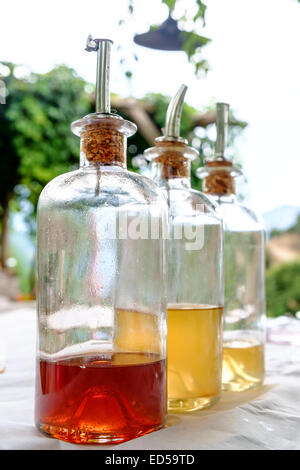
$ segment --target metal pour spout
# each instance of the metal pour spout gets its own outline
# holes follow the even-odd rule
[[[184,102],[184,98],[187,90],[187,86],[183,84],[179,89],[175,95],[171,100],[167,109],[165,127],[163,130],[164,136],[165,138],[169,138],[180,139],[180,127],[182,111]]]
[[[110,75],[110,60],[111,46],[114,42],[109,39],[95,39],[89,34],[87,41],[85,50],[89,51],[97,51],[97,61],[96,84],[96,113],[110,114],[111,111],[110,100],[109,73]]]
[[[215,149],[215,159],[220,158],[225,159],[225,153],[227,145],[228,131],[228,123],[229,105],[226,103],[216,103],[216,121],[217,135]]]

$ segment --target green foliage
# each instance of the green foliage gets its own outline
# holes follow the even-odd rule
[[[201,1],[203,0],[196,0],[197,6],[198,6],[198,10],[193,19],[195,23],[199,18],[202,18],[203,20],[204,26],[205,24],[205,15],[207,6]]]
[[[289,263],[285,263],[270,269],[267,273],[266,279],[267,311],[268,315],[274,317],[289,313],[294,314],[298,311],[300,311],[300,260]]]
[[[211,39],[201,36],[193,31],[189,32],[185,31],[181,31],[181,35],[183,39],[183,48],[187,55],[189,60],[195,67],[195,72],[197,76],[202,69],[206,73],[209,68],[208,62],[204,59],[202,59],[200,54],[201,48],[211,42]]]
[[[6,99],[6,103],[0,105],[0,176],[1,180],[0,189],[0,200],[1,212],[7,201],[10,199],[13,189],[19,180],[18,168],[19,164],[19,156],[14,145],[13,140],[15,136],[14,125],[8,118],[8,111],[14,102],[19,102],[22,98],[26,85],[21,82],[17,88],[16,85],[16,80],[13,76],[13,64],[9,63],[4,63],[10,70],[8,77],[2,79],[8,92]]]
[[[298,215],[296,222],[291,228],[286,231],[289,233],[296,233],[300,234],[300,215]]]
[[[45,75],[33,74],[26,80],[16,79],[13,75],[13,66],[11,66],[11,74],[5,81],[9,93],[7,102],[0,116],[0,129],[6,129],[5,138],[0,135],[0,149],[2,155],[7,155],[6,159],[1,157],[1,163],[14,161],[13,175],[14,179],[10,178],[4,190],[14,192],[15,198],[20,204],[24,198],[29,199],[35,209],[41,189],[52,179],[56,176],[72,169],[72,165],[78,164],[79,146],[79,140],[70,132],[70,123],[74,120],[91,112],[91,101],[85,90],[86,84],[83,79],[77,77],[74,71],[64,66],[57,67]],[[11,174],[10,166],[1,175],[1,186]],[[28,189],[24,193],[17,184]],[[3,149],[1,146],[9,144],[11,148]]]
[[[270,233],[270,238],[272,238],[280,235],[284,233],[286,233],[286,231],[284,230],[276,229],[272,229]]]

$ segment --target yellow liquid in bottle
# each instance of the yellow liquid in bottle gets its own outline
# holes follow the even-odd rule
[[[153,314],[122,309],[115,309],[115,327],[114,344],[118,351],[126,351],[137,352],[154,353],[161,354],[161,337],[159,319],[157,315]]]
[[[243,339],[239,340],[226,341],[223,345],[223,361],[222,384],[223,390],[240,391],[244,391],[261,384],[264,378],[264,346],[256,341],[254,340],[246,340]]]
[[[167,361],[168,393],[168,407],[170,411],[190,411],[209,407],[217,401],[221,390],[222,344],[222,321],[223,307],[177,304],[168,307]]]

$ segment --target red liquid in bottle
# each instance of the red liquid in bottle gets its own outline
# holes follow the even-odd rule
[[[39,430],[53,437],[70,442],[91,444],[104,443],[108,444],[122,442],[145,434],[163,426],[166,418],[166,360],[161,360],[154,354],[115,353],[98,356],[86,356],[71,358],[56,362],[40,360],[37,369],[36,392],[36,423]]]

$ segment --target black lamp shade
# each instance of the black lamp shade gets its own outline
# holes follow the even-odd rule
[[[154,49],[162,50],[175,51],[182,50],[183,40],[182,42],[181,32],[178,27],[177,21],[170,16],[157,29],[151,30],[146,33],[135,35],[134,40],[135,43],[142,46]]]

